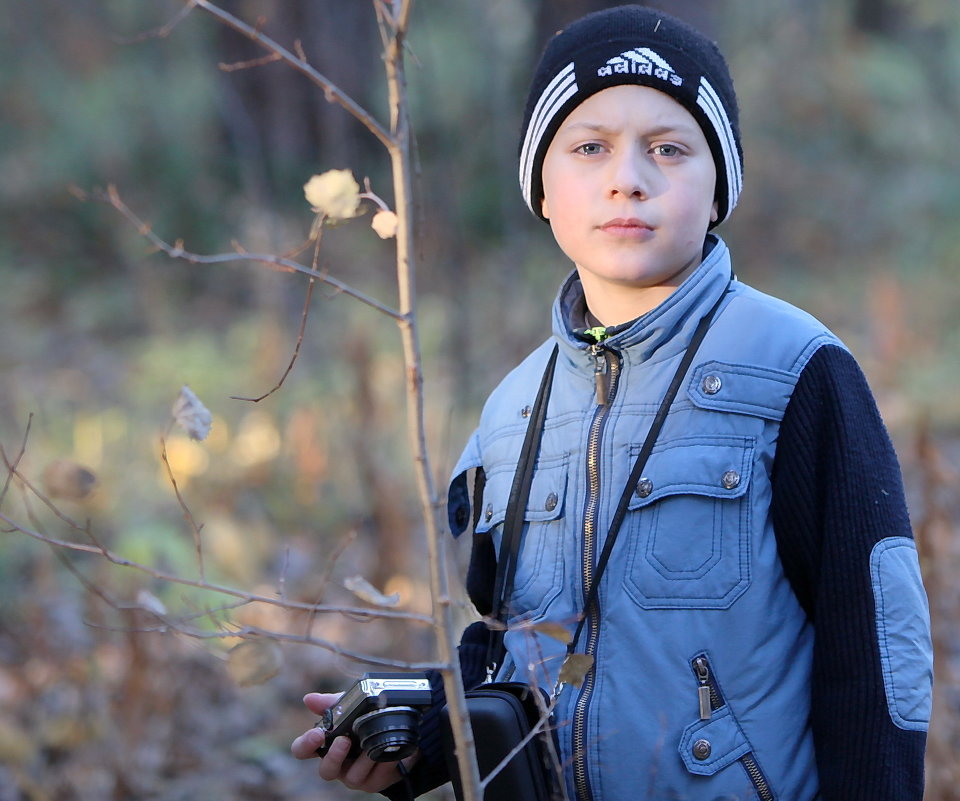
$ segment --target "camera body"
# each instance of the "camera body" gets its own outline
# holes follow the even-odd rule
[[[325,734],[324,744],[317,751],[320,756],[325,756],[331,743],[339,736],[351,737],[352,746],[347,758],[353,759],[365,752],[374,762],[392,762],[405,758],[416,750],[419,740],[419,729],[422,712],[433,704],[429,680],[426,673],[405,673],[367,672],[327,710],[317,725]]]

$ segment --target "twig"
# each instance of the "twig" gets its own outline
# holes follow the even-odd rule
[[[481,785],[484,789],[506,766],[509,762],[522,752],[531,741],[547,728],[555,704],[555,700],[547,704],[541,704],[542,699],[534,698],[542,715],[536,723],[520,742],[515,745],[503,758],[481,781]],[[531,687],[529,691],[533,693],[540,693],[539,687]]]
[[[324,587],[332,574],[337,561],[351,543],[355,541],[357,536],[355,531],[351,531],[346,536],[342,538],[335,548],[333,552],[327,559],[323,569],[320,574],[318,583],[322,592]],[[316,617],[316,613],[311,613],[307,618],[305,625],[305,631],[308,632],[312,629]]]
[[[165,438],[161,436],[161,458],[166,470],[167,475],[182,511],[184,519],[191,530],[195,544],[199,574],[201,581],[205,580],[205,566],[203,554],[201,533],[203,526],[197,523],[182,495],[169,461]]]
[[[4,482],[2,490],[0,490],[0,507],[2,507],[12,479],[15,471],[26,452],[26,447],[32,425],[33,414],[29,413],[28,419],[23,438],[18,452],[12,463],[8,461],[2,445],[0,445],[0,455],[8,469],[7,475]]]
[[[390,147],[394,140],[390,133],[368,112],[335,84],[309,64],[305,58],[297,56],[263,33],[257,28],[252,27],[238,18],[207,0],[184,0],[191,5],[195,5],[232,29],[240,33],[274,54],[323,89],[326,99],[340,105],[367,128],[385,147]]]
[[[191,0],[186,0],[184,7],[179,10],[168,23],[158,28],[144,32],[134,37],[120,38],[116,40],[121,44],[132,44],[155,38],[165,38],[189,15],[197,4]]]
[[[338,291],[351,297],[398,321],[402,321],[404,317],[400,312],[327,274],[305,266],[298,262],[272,254],[251,253],[244,251],[206,255],[193,253],[184,249],[183,244],[179,241],[172,245],[153,233],[151,226],[139,218],[121,199],[114,185],[110,185],[105,192],[87,193],[74,187],[72,191],[74,195],[83,199],[91,198],[111,205],[133,225],[139,233],[158,249],[173,258],[196,264],[218,264],[241,261],[248,261],[270,265],[306,275],[332,286]]]
[[[230,396],[232,399],[258,403],[278,391],[283,385],[286,379],[291,372],[299,356],[304,337],[307,322],[315,283],[315,279],[310,276],[304,302],[298,334],[293,353],[285,369],[277,383],[268,391],[255,398],[250,398],[239,396]],[[319,253],[319,249],[322,227],[316,235],[312,268],[316,272]]]
[[[271,54],[255,59],[231,63],[226,63],[222,62],[218,63],[218,67],[221,71],[230,72],[258,67],[277,62],[282,60],[280,55],[276,53]]]
[[[285,600],[243,591],[234,588],[205,581],[190,579],[154,569],[142,564],[122,557],[100,544],[91,545],[54,538],[19,523],[4,513],[0,513],[0,519],[14,530],[41,542],[67,550],[100,555],[113,564],[138,571],[164,582],[206,590],[251,602],[261,603],[287,610],[314,613],[335,613],[373,619],[378,618],[399,619],[432,624],[432,617],[412,612],[339,606],[321,605]],[[92,532],[87,532],[93,538]]]

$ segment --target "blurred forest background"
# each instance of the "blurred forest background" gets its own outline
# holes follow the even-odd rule
[[[360,574],[411,612],[429,612],[423,540],[409,464],[399,341],[392,321],[349,299],[317,288],[299,360],[280,392],[257,404],[230,397],[260,395],[277,382],[294,349],[306,287],[304,278],[249,265],[196,267],[157,254],[115,210],[72,193],[115,184],[123,199],[163,237],[197,252],[289,251],[306,239],[313,219],[301,188],[312,173],[347,167],[390,202],[389,163],[375,139],[301,76],[278,64],[221,70],[264,55],[256,46],[196,11],[163,37],[146,37],[183,7],[177,0],[3,0],[0,62],[0,441],[9,459],[18,452],[32,415],[21,471],[64,511],[126,557],[188,576],[196,574],[193,537],[159,456],[161,435],[182,494],[204,532],[211,581],[300,600],[356,605],[343,580]],[[953,0],[661,0],[658,7],[687,19],[716,37],[730,62],[741,104],[747,182],[741,205],[723,229],[741,279],[813,311],[844,338],[866,369],[902,460],[935,623],[938,686],[927,773],[929,801],[960,799],[960,598],[955,577],[960,566],[960,154],[960,4]],[[233,642],[152,632],[143,614],[109,607],[47,548],[19,533],[3,533],[0,548],[0,801],[353,798],[344,788],[320,787],[313,767],[288,755],[289,740],[313,722],[299,702],[305,690],[344,687],[364,668],[326,649],[284,645],[258,675],[232,676],[226,655]],[[567,268],[545,227],[526,211],[516,187],[516,143],[528,77],[546,36],[578,15],[611,3],[584,0],[420,0],[411,22],[409,76],[417,141],[422,230],[419,309],[433,462],[441,487],[489,389],[549,328],[549,305]],[[368,0],[224,0],[223,6],[289,47],[298,38],[314,66],[385,120],[386,104],[375,15]],[[394,305],[393,248],[356,220],[326,232],[319,263],[333,275]],[[407,660],[430,659],[431,633],[422,623],[375,623],[329,614],[317,626],[331,643]],[[223,599],[125,570],[92,556],[71,561],[93,587],[200,616]],[[215,414],[211,437],[201,444],[169,429],[171,404],[187,383]],[[55,536],[68,536],[63,521],[10,486],[1,510]],[[303,623],[253,604],[232,612],[233,619],[286,632]]]

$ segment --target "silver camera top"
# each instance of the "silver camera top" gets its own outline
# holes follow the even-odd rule
[[[388,691],[430,691],[430,681],[426,678],[420,678],[389,676],[374,677],[364,676],[341,696],[334,706],[327,713],[331,729],[345,715],[353,711],[363,699],[376,698],[382,693]]]

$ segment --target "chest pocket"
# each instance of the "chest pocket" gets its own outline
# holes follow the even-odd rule
[[[525,615],[542,609],[559,591],[563,578],[562,528],[564,515],[567,511],[567,480],[568,456],[562,455],[557,457],[540,457],[533,476],[527,508],[525,512],[520,554],[510,604],[510,616]],[[514,477],[512,465],[509,469],[499,469],[487,475],[476,533],[491,533],[499,557],[506,509]]]
[[[626,526],[629,545],[625,578],[625,591],[640,607],[648,609],[692,608],[727,608],[746,590],[750,580],[750,485],[754,448],[752,437],[718,436],[710,438],[682,438],[660,444],[652,453],[631,500]]]

